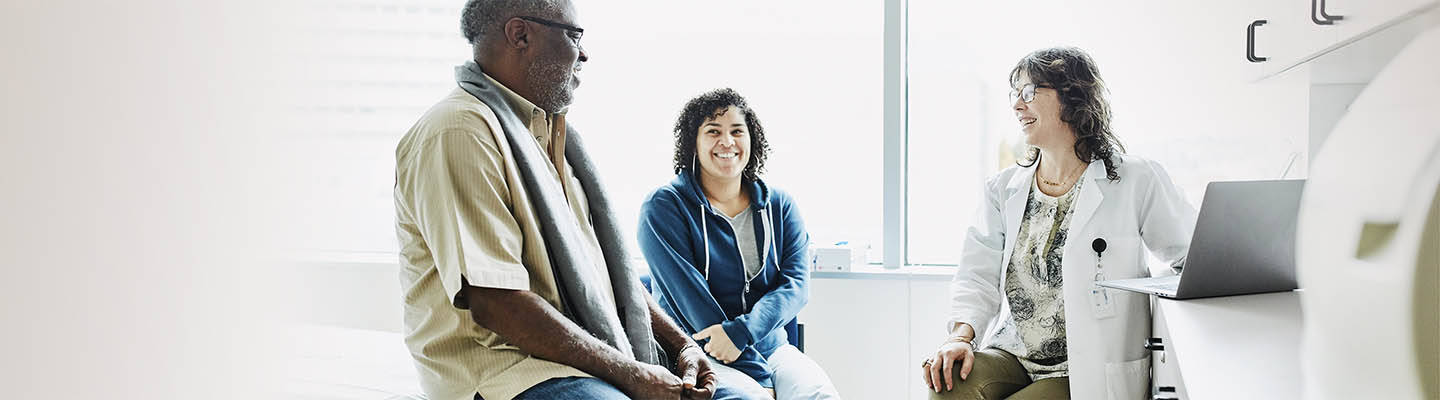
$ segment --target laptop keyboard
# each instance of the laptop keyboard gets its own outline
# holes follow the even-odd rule
[[[1154,282],[1144,285],[1145,288],[1152,289],[1164,290],[1173,292],[1177,290],[1180,280],[1178,275],[1159,279],[1158,282]]]

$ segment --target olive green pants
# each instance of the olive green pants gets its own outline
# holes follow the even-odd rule
[[[1050,378],[1032,382],[1022,365],[1013,355],[999,349],[987,349],[977,352],[971,371],[965,381],[959,378],[960,365],[958,361],[953,367],[954,390],[944,391],[942,381],[942,391],[938,393],[931,392],[930,399],[937,400],[961,400],[1036,399],[1069,399],[1069,391],[1068,378]]]

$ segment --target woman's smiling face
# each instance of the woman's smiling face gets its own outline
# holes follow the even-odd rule
[[[1056,90],[1043,83],[1034,83],[1028,75],[1022,72],[1017,77],[1014,88],[1018,94],[1012,98],[1013,111],[1024,135],[1026,144],[1037,147],[1058,148],[1071,146],[1075,140],[1073,131],[1069,125],[1061,120],[1060,114],[1062,106]],[[1025,101],[1032,89],[1034,93],[1029,102]]]
[[[696,152],[703,176],[728,180],[740,177],[749,161],[751,140],[749,130],[743,112],[732,105],[707,118],[700,126],[697,133]]]

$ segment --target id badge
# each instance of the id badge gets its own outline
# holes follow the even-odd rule
[[[1090,297],[1092,305],[1092,312],[1096,319],[1104,319],[1114,317],[1116,313],[1115,308],[1115,300],[1109,288],[1102,287],[1097,284],[1092,283],[1092,288],[1090,292]],[[1103,268],[1097,264],[1097,271],[1095,277],[1094,282],[1099,282],[1104,280]]]
[[[1116,316],[1115,307],[1115,300],[1111,293],[1110,289],[1096,285],[1091,288],[1090,296],[1092,304],[1092,310],[1096,319],[1104,319]]]

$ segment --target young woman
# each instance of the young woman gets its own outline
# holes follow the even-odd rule
[[[962,258],[952,285],[949,337],[922,366],[926,385],[936,393],[931,398],[978,399],[1060,399],[1141,399],[1148,393],[1149,352],[1139,345],[1151,332],[1148,296],[1097,287],[1096,281],[1151,276],[1144,264],[1145,250],[1174,267],[1184,260],[1197,213],[1158,163],[1125,154],[1112,129],[1105,85],[1091,57],[1077,48],[1051,48],[1030,53],[1010,73],[1012,107],[1031,152],[1018,163],[988,180],[976,222],[963,238]]]
[[[642,206],[638,237],[654,279],[656,301],[713,356],[722,394],[735,390],[781,399],[836,398],[833,384],[817,364],[787,342],[784,326],[795,318],[807,301],[810,263],[806,256],[809,236],[791,197],[760,180],[768,150],[764,129],[744,98],[731,89],[718,89],[689,100],[675,125],[674,181],[653,192]]]

